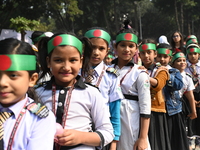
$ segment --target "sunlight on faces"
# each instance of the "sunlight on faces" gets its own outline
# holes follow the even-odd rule
[[[117,56],[118,54],[118,59],[121,60],[126,61],[130,61],[133,57],[135,54],[137,50],[137,46],[136,43],[129,41],[121,41],[117,44],[119,45],[115,45]]]
[[[177,58],[173,63],[172,66],[173,67],[177,69],[181,72],[183,72],[185,70],[187,63],[186,62],[186,58],[182,57]]]
[[[50,68],[52,74],[55,78],[55,82],[59,85],[65,87],[73,85],[75,79],[78,74],[80,69],[82,66],[82,58],[79,52],[75,47],[66,45],[68,46],[57,46],[52,52],[51,58],[47,57],[47,60],[48,68]]]
[[[171,60],[171,56],[170,56],[166,54],[157,54],[156,61],[157,62],[161,62],[159,63],[163,66],[167,66]]]
[[[26,92],[27,92],[29,87],[33,87],[35,84],[38,78],[38,74],[36,73],[32,74],[32,75],[30,78],[28,71],[0,71],[0,102],[4,107],[8,107],[24,99],[25,97]]]
[[[193,52],[191,52],[187,54],[188,59],[190,63],[195,64],[198,62],[199,57],[199,53]]]
[[[91,38],[90,41],[91,41],[93,50],[92,55],[90,59],[90,62],[92,66],[96,66],[102,62],[107,54],[109,49],[108,46],[107,42],[104,39],[100,38]]]
[[[141,60],[145,67],[148,67],[154,63],[154,60],[157,56],[157,52],[153,50],[143,50],[145,51],[140,51],[139,55],[141,59]]]

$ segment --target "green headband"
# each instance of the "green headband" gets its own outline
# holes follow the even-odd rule
[[[170,49],[164,48],[158,48],[157,51],[158,54],[165,54],[171,56],[172,56],[172,51]]]
[[[109,54],[108,55],[107,57],[110,58],[114,58],[114,56]]]
[[[82,43],[79,39],[74,36],[67,34],[63,34],[59,35],[53,38],[49,41],[47,47],[48,45],[48,54],[57,46],[65,45],[69,45],[74,47],[78,49],[77,50],[81,53],[79,54],[82,54]]]
[[[141,51],[150,50],[155,50],[156,52],[156,45],[152,43],[145,43],[147,44],[143,44],[139,46],[139,50]]]
[[[32,70],[36,70],[36,56],[32,55],[28,55],[14,54],[10,54],[6,55],[0,55],[0,71],[13,71],[28,70],[26,71]]]
[[[172,63],[173,62],[177,59],[180,58],[184,57],[182,58],[186,58],[184,54],[185,53],[179,52],[175,54],[172,59]]]
[[[109,45],[111,38],[109,34],[105,31],[100,29],[93,29],[88,31],[87,31],[84,36],[88,38],[101,38],[108,42]]]
[[[121,33],[117,35],[116,39],[116,43],[120,42],[121,41],[130,41],[135,43],[138,44],[138,38],[135,34],[129,33]]]
[[[186,39],[186,41],[190,39],[196,39],[198,38],[194,35],[189,35]]]
[[[194,52],[199,53],[200,53],[200,49],[198,48],[190,48],[188,49],[187,50],[187,54],[190,53]]]
[[[43,37],[50,37],[54,34],[51,32],[46,32],[44,33],[38,37],[34,39],[33,38],[33,42],[37,42]]]
[[[193,38],[195,39],[191,39],[187,41],[186,45],[193,44],[194,44],[198,43],[197,39]]]

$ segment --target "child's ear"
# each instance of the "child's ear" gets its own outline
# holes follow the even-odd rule
[[[36,73],[33,73],[29,80],[29,87],[33,87],[36,83],[36,82],[38,79],[38,73],[34,72]]]

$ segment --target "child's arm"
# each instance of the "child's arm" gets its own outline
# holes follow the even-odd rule
[[[197,118],[196,110],[194,97],[193,92],[194,91],[188,91],[184,93],[184,94],[188,100],[190,105],[191,110],[191,114],[190,114],[187,116],[191,118],[189,119],[193,119]]]
[[[143,150],[147,148],[148,146],[147,137],[148,139],[148,132],[150,120],[150,118],[147,118],[141,117],[140,133],[139,137],[134,146],[134,150],[141,150],[139,149]]]
[[[114,131],[115,138],[114,139],[111,144],[110,150],[113,149],[111,150],[116,150],[117,142],[118,140],[119,142],[119,139],[121,131],[120,116],[120,110],[121,100],[116,100],[118,101],[111,102],[109,105],[111,117],[110,116],[111,121]]]
[[[100,146],[101,140],[100,136],[95,132],[83,132],[75,130],[69,129],[65,129],[63,133],[63,134],[57,136],[58,138],[58,144],[64,146],[72,146],[76,145],[81,144],[92,146]]]

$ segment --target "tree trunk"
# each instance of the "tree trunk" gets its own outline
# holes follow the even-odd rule
[[[118,17],[117,13],[116,8],[117,10],[116,0],[114,0],[114,22],[116,31],[119,31],[118,24],[118,18],[117,15]]]
[[[184,15],[183,8],[183,4],[182,1],[180,7],[181,5],[181,33],[184,34]]]
[[[177,4],[177,0],[174,0],[174,2],[175,14],[176,22],[178,31],[180,31],[180,26],[178,18]]]

